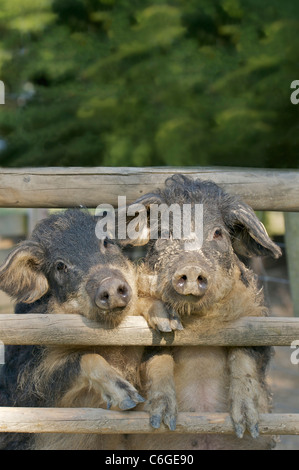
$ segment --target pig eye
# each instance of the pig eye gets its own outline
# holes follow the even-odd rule
[[[57,271],[62,272],[62,271],[67,272],[68,268],[67,269],[67,265],[62,262],[57,262],[56,267]]]
[[[222,237],[222,230],[220,229],[216,229],[213,236],[214,239],[221,239]]]

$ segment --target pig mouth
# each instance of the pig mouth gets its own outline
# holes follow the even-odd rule
[[[100,323],[104,323],[111,324],[115,325],[115,323],[119,323],[126,314],[128,310],[128,306],[124,307],[126,308],[121,307],[117,307],[113,309],[108,310],[97,307],[93,309],[93,314],[91,315],[94,319],[96,321]]]
[[[185,294],[187,295],[180,294],[176,292],[175,292],[173,296],[178,300],[185,303],[189,303],[196,304],[201,302],[201,301],[205,296],[205,294],[201,295]]]
[[[181,294],[175,291],[172,287],[172,286],[169,288],[164,290],[164,292],[162,295],[162,299],[163,301],[174,305],[178,303],[181,305],[185,304],[186,306],[190,305],[196,307],[196,306],[200,307],[203,302],[207,299],[207,293],[201,295],[187,294]]]
[[[191,294],[183,295],[177,294],[179,295],[181,299],[183,299],[187,302],[197,303],[198,302],[205,296],[203,295],[198,296]]]
[[[117,316],[120,314],[123,314],[126,309],[126,308],[119,307],[107,311],[105,310],[101,310],[100,308],[101,313],[106,316],[112,316],[110,315]]]

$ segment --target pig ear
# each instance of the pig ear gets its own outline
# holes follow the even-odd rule
[[[264,226],[255,214],[253,210],[245,203],[238,202],[226,212],[225,222],[231,234],[233,248],[237,254],[247,257],[258,256],[265,256],[269,255],[276,259],[282,254],[280,249],[270,238]]]
[[[149,216],[150,212],[150,204],[160,204],[164,202],[163,198],[158,194],[153,193],[149,193],[142,196],[136,200],[126,208],[127,213],[126,220],[126,238],[122,240],[119,240],[120,244],[124,246],[130,245],[133,246],[144,246],[149,242],[150,238],[150,220]],[[134,213],[135,209],[137,214],[139,212],[138,218],[140,223],[136,229],[140,234],[136,237],[130,236],[130,231],[132,228],[132,223],[136,224],[135,223],[136,219],[133,213]]]
[[[45,294],[49,287],[48,282],[45,276],[42,272],[40,268],[43,253],[41,247],[36,242],[26,241],[17,246],[7,258],[3,265],[0,268],[0,288],[19,302],[31,303],[37,300]]]

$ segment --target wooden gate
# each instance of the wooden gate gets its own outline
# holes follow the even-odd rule
[[[163,185],[166,178],[175,173],[182,173],[191,176],[214,181],[229,193],[238,195],[256,210],[299,211],[299,171],[279,171],[220,168],[102,168],[66,168],[2,169],[0,173],[0,207],[60,208],[84,206],[94,208],[101,203],[108,203],[117,206],[117,195],[126,196],[128,205],[138,197]],[[142,317],[129,317],[116,329],[104,329],[97,323],[88,320],[78,315],[0,314],[0,339],[4,344],[85,345],[119,345],[132,346],[136,345],[159,346],[201,345],[218,346],[259,346],[263,345],[290,346],[293,341],[299,339],[299,318],[290,317],[244,318],[229,324],[220,331],[204,334],[197,338],[187,330],[163,334],[150,330]],[[157,431],[150,426],[148,413],[135,411],[122,412],[91,408],[34,408],[0,407],[0,432],[21,432],[108,433],[165,433],[170,432],[163,424]],[[175,433],[235,433],[228,413],[210,413],[180,412]],[[260,434],[299,434],[299,414],[261,414],[259,423]]]

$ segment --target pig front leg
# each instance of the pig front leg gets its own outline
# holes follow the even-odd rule
[[[138,404],[145,401],[139,394],[137,390],[112,367],[107,362],[100,354],[83,354],[80,360],[80,372],[75,382],[68,392],[64,396],[60,406],[103,406],[107,405],[107,409],[113,407],[117,407],[124,411],[133,408]]]
[[[103,357],[97,354],[85,354],[81,360],[81,373],[93,388],[101,393],[102,397],[107,403],[107,409],[113,406],[117,406],[122,410],[127,410],[135,407],[139,403],[143,402],[144,400],[133,386],[111,367]]]
[[[264,374],[269,355],[269,348],[265,347],[247,348],[232,348],[229,352],[228,361],[230,372],[230,385],[229,394],[231,410],[231,416],[237,437],[242,438],[247,428],[253,438],[259,437],[259,413],[263,413],[268,411],[268,393],[264,381]]]
[[[162,353],[151,352],[151,357],[144,362],[142,370],[143,380],[144,386],[146,390],[147,400],[145,404],[144,409],[149,412],[151,425],[155,428],[159,428],[162,421],[171,430],[175,430],[176,426],[177,410],[177,406],[174,379],[174,361],[170,351],[163,349]]]
[[[179,315],[165,304],[161,301],[157,299],[149,297],[143,297],[138,299],[138,310],[140,314],[145,318],[149,326],[150,327],[159,331],[164,332],[171,332],[175,330],[183,330]]]
[[[156,275],[143,272],[142,267],[138,273],[138,296],[139,296],[136,308],[137,310],[137,314],[142,315],[146,320],[150,327],[162,332],[170,332],[174,330],[184,330],[179,316],[174,310],[159,299],[157,284],[158,282]]]

